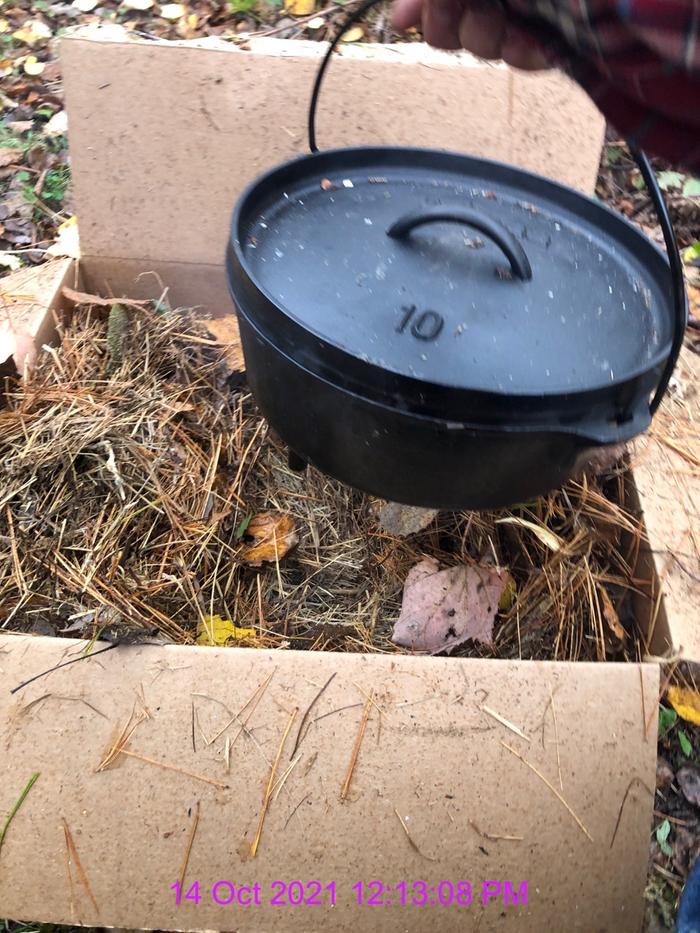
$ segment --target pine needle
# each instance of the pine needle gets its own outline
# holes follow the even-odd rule
[[[347,797],[356,765],[359,752],[373,702],[373,695],[374,691],[371,691],[366,701],[357,735],[356,736],[346,776],[341,791],[340,797],[341,801],[345,801]]]
[[[19,810],[32,787],[39,777],[41,772],[35,772],[30,778],[20,794],[17,800],[10,811],[0,831],[0,853],[2,850],[3,844],[10,825]]]
[[[592,843],[593,839],[589,832],[570,806],[563,797],[542,773],[533,765],[524,758],[521,754],[506,743],[501,741],[502,746],[508,750],[540,778],[540,779],[558,799],[570,814],[581,830]]]
[[[261,837],[266,814],[268,809],[274,785],[276,771],[280,760],[285,742],[298,712],[298,708],[295,708],[292,712],[284,732],[274,761],[271,767],[269,778],[263,801],[255,836],[251,845],[250,854],[251,858],[255,858],[256,856]]]

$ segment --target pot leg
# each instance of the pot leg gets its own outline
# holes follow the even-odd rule
[[[305,471],[308,465],[307,461],[293,450],[289,448],[288,455],[288,466],[292,471],[301,473]]]

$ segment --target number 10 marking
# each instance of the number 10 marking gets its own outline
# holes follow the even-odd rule
[[[438,337],[444,326],[444,318],[438,312],[431,310],[426,310],[422,312],[414,319],[417,309],[415,305],[401,306],[403,315],[401,321],[396,328],[396,333],[403,334],[410,323],[410,332],[415,338],[425,341],[432,341]]]

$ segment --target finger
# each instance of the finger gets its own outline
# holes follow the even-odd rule
[[[426,42],[438,48],[451,50],[460,48],[459,29],[459,24],[464,8],[463,0],[425,0],[422,12],[422,23],[423,35]]]
[[[424,0],[396,0],[393,6],[391,17],[392,27],[398,32],[402,32],[411,27],[419,25],[421,22],[422,11]]]
[[[543,47],[534,38],[519,30],[506,30],[502,46],[502,56],[504,61],[511,66],[521,70],[534,71],[547,69],[552,67]]]
[[[467,9],[461,19],[459,26],[459,39],[462,46],[478,57],[491,60],[503,58],[502,51],[503,43],[506,33],[506,21],[505,14],[496,5],[492,5],[488,8],[478,6]]]

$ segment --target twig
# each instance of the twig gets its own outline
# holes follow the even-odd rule
[[[273,788],[275,775],[286,739],[298,712],[298,708],[294,708],[291,714],[283,735],[274,761],[271,767],[269,778],[263,801],[255,836],[251,845],[250,854],[250,858],[255,858],[257,853],[258,848],[266,815],[271,797]]]
[[[183,887],[186,873],[194,840],[198,826],[200,813],[200,801],[197,800],[195,814],[192,826],[187,845],[182,864],[179,881],[181,889]]]
[[[193,751],[195,754],[197,750],[196,746],[195,727],[195,712],[194,701],[192,698],[191,703],[191,737],[192,743]]]
[[[70,860],[73,859],[77,870],[79,879],[86,891],[98,917],[100,916],[100,911],[87,877],[82,865],[77,849],[65,818],[62,818],[65,840],[68,853],[68,865],[69,875],[72,884],[72,877],[70,874]]]
[[[491,708],[483,704],[479,709],[496,720],[504,726],[529,743],[531,739],[520,729]]]
[[[550,697],[550,703],[552,714],[554,730],[555,744],[559,782],[561,791],[563,792],[563,782],[562,777],[560,756],[557,721],[554,700],[554,696],[550,683],[549,687]]]
[[[501,740],[501,744],[539,777],[542,782],[544,783],[563,805],[589,840],[593,843],[593,839],[589,832],[570,806],[559,792],[538,769],[524,758],[521,754],[506,743]]]
[[[114,649],[119,646],[119,640],[97,651],[86,655],[82,655],[60,663],[26,680],[10,690],[10,694],[14,694],[25,687],[39,679],[59,669],[82,660],[93,658],[101,654]]]
[[[316,694],[307,708],[301,720],[292,751],[290,755],[290,759],[293,758],[301,741],[301,734],[304,726],[313,707],[318,701],[336,675],[337,672],[333,672],[325,683]]]
[[[0,853],[2,850],[3,844],[10,825],[24,801],[29,792],[34,784],[40,776],[40,772],[35,772],[30,778],[20,794],[15,804],[14,804],[7,817],[0,832]]]
[[[345,780],[341,790],[340,797],[341,801],[345,801],[347,797],[358,757],[360,748],[365,731],[371,708],[373,699],[373,691],[371,691],[364,708],[362,717],[358,731],[355,740]]]
[[[405,833],[411,848],[415,851],[422,857],[434,862],[439,860],[435,857],[430,856],[422,852],[411,836],[407,827],[404,821],[396,808],[393,809]]]
[[[630,781],[624,794],[619,810],[613,833],[611,838],[610,849],[612,849],[616,838],[621,821],[624,809],[627,799],[634,784],[638,784],[644,788],[654,798],[654,793],[639,777],[635,776]]]
[[[170,770],[222,789],[227,789],[228,785],[197,773],[186,770],[170,764],[164,763],[132,751],[125,749],[121,749],[120,754],[127,755],[143,762],[148,763],[166,770]]]

